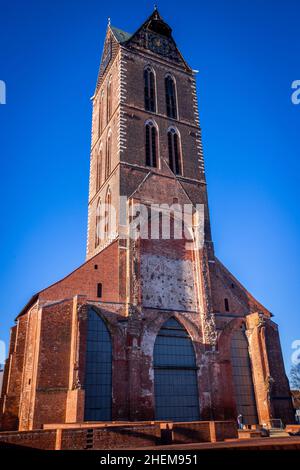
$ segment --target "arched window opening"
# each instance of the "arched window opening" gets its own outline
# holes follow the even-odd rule
[[[231,360],[236,403],[237,411],[237,415],[242,414],[244,424],[256,424],[258,421],[256,404],[250,358],[248,348],[248,341],[245,334],[245,327],[243,327],[238,329],[233,332],[231,343]]]
[[[111,133],[109,133],[108,136],[106,144],[106,152],[105,171],[105,178],[106,180],[109,176],[111,172],[111,156],[112,140]]]
[[[98,283],[97,286],[97,296],[98,298],[102,298],[103,287],[102,289],[102,283]]]
[[[145,110],[152,112],[156,112],[156,106],[155,85],[155,76],[153,71],[150,67],[146,67],[144,71],[144,92],[145,106]]]
[[[157,165],[157,131],[155,126],[152,121],[148,122],[147,122],[145,127],[146,137],[145,149],[146,151],[146,164],[147,166],[156,167]]]
[[[175,174],[179,175],[182,173],[181,170],[181,166],[180,147],[180,143],[178,134],[175,129],[170,129],[168,132],[168,144],[169,160],[169,164],[170,168]]]
[[[111,117],[112,113],[112,79],[110,76],[107,86],[107,123],[108,123]]]
[[[105,218],[104,233],[104,237],[106,240],[110,238],[111,234],[111,193],[109,188],[107,191],[105,202]]]
[[[97,153],[96,172],[96,191],[98,192],[101,186],[102,180],[102,147],[101,145],[99,152]]]
[[[154,372],[155,394],[155,419],[159,420],[188,421],[195,421],[200,419],[196,361],[195,354],[192,342],[186,330],[174,318],[170,318],[163,326],[159,332],[156,339],[154,349]]]
[[[99,245],[101,240],[101,200],[99,199],[97,203],[96,211],[95,230],[95,247],[96,249]]]
[[[102,90],[100,98],[99,109],[99,134],[100,136],[104,127],[104,91]]]
[[[110,334],[103,320],[93,309],[89,309],[88,315],[86,359],[85,382],[85,421],[111,421],[112,399],[112,346]]]
[[[176,87],[174,79],[169,75],[165,78],[166,105],[167,115],[167,116],[171,118],[177,119],[177,112],[176,91]]]

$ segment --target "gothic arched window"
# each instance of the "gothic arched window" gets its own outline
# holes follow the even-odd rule
[[[107,88],[107,121],[108,123],[110,119],[112,114],[112,78],[110,77],[108,81]]]
[[[155,76],[153,70],[149,66],[144,69],[144,92],[145,106],[145,110],[153,112],[157,111],[156,110],[156,106],[155,85]]]
[[[170,318],[162,327],[157,336],[154,347],[154,378],[155,400],[155,419],[160,420],[183,421],[196,421],[200,419],[199,406],[199,401],[196,358],[192,341],[189,335],[182,325],[174,318]]]
[[[252,374],[250,358],[248,348],[248,341],[245,332],[245,325],[233,332],[231,343],[231,361],[236,403],[237,410],[237,414],[242,414],[244,424],[256,424],[258,421],[255,395]]]
[[[145,141],[146,160],[146,164],[147,166],[156,167],[157,165],[157,151],[158,147],[157,136],[157,131],[156,127],[152,121],[150,121],[146,123],[145,127],[145,131],[146,137],[145,135],[146,143]]]
[[[105,220],[104,233],[104,237],[105,239],[109,239],[111,235],[111,195],[110,188],[108,188],[107,191],[105,201]]]
[[[168,131],[168,144],[169,160],[169,164],[170,168],[175,174],[179,175],[183,172],[181,170],[180,141],[179,136],[176,130],[172,128]]]
[[[176,88],[175,81],[173,77],[169,75],[168,74],[165,78],[165,84],[166,100],[166,104],[167,116],[171,118],[177,119],[177,109],[176,92]]]
[[[87,327],[86,361],[85,374],[85,404],[84,421],[110,421],[112,408],[112,345],[111,336],[103,319],[91,307],[88,312]]]
[[[96,191],[98,192],[99,188],[100,189],[102,181],[102,156],[103,152],[102,150],[102,146],[101,144],[100,149],[97,154],[96,169]]]
[[[99,109],[99,134],[100,136],[104,127],[104,91],[102,90],[100,98]]]
[[[106,180],[109,176],[111,172],[111,155],[112,141],[111,132],[109,132],[108,135],[106,143],[106,149],[105,168],[105,178]]]
[[[95,248],[97,248],[99,246],[101,238],[101,199],[99,198],[97,203],[96,210],[95,230]]]

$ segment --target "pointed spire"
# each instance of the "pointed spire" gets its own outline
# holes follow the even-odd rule
[[[155,3],[153,12],[150,16],[146,22],[147,24],[148,29],[152,30],[160,34],[168,37],[171,36],[172,29],[169,26],[162,18],[159,13],[157,5]]]
[[[159,19],[160,18],[160,14],[159,13],[157,4],[154,4],[154,10],[151,16],[156,19]]]
[[[112,18],[108,17],[108,26],[111,26],[111,19]]]

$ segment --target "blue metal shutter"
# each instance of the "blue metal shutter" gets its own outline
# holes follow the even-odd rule
[[[86,361],[85,384],[85,421],[107,421],[111,420],[112,386],[112,347],[110,334],[104,322],[98,314],[91,308],[88,313],[88,323],[87,342]]]
[[[154,349],[154,369],[155,391],[155,409],[156,419],[160,420],[163,419],[175,421],[195,421],[200,419],[196,361],[192,342],[187,332],[175,319],[171,318],[162,327],[157,336]]]

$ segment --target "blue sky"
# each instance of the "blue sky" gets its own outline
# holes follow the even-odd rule
[[[291,82],[300,78],[300,59],[299,24],[300,4],[298,0],[227,0],[178,2],[162,0],[158,4],[160,13],[172,27],[179,48],[190,65],[198,71],[198,92],[213,233],[217,255],[248,289],[275,314],[275,320],[280,326],[281,338],[286,364],[289,371],[292,341],[300,338],[299,303],[300,163],[299,157],[300,129],[300,107],[291,103]],[[1,283],[0,339],[8,342],[9,330],[14,318],[32,294],[63,276],[83,262],[85,257],[91,112],[90,98],[93,94],[108,17],[114,25],[130,32],[135,30],[153,10],[153,1],[117,1],[105,3],[99,0],[13,0],[9,2],[0,0],[0,78],[7,84],[7,105],[0,105],[0,149],[2,173],[1,196]]]

